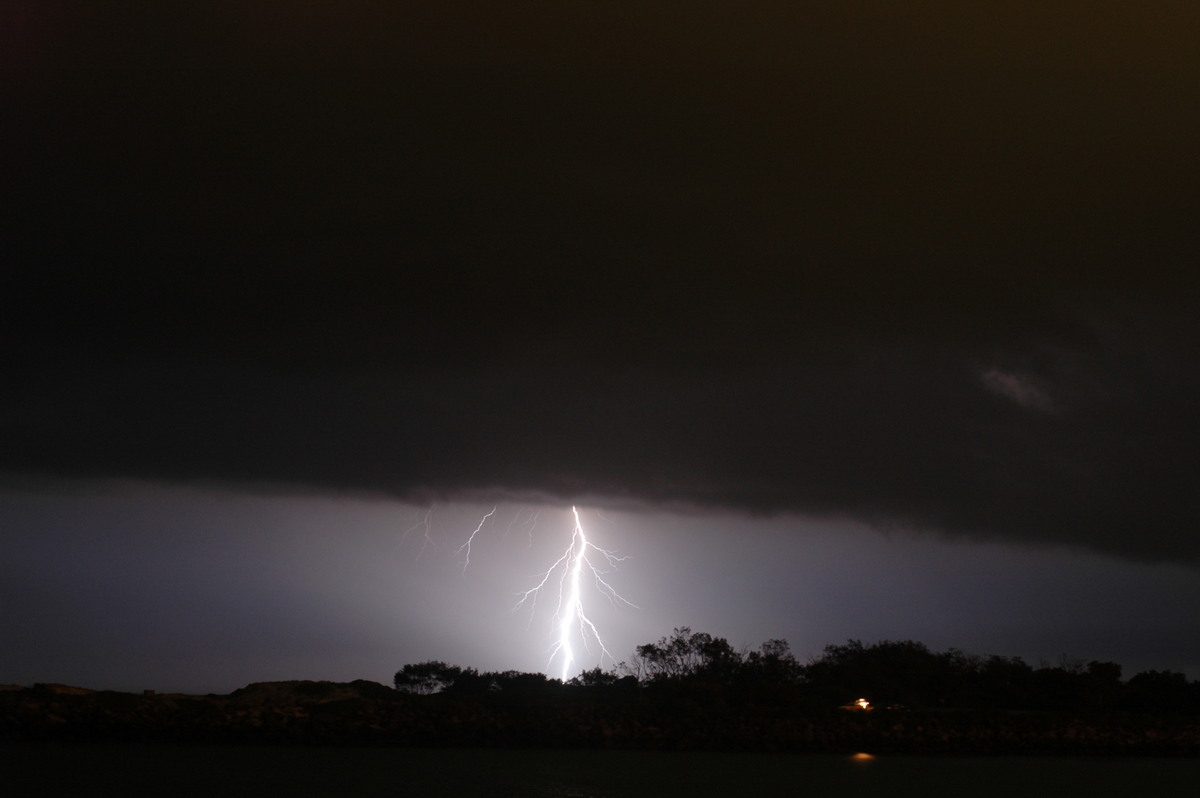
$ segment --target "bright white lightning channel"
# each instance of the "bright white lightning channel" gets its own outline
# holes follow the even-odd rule
[[[597,546],[589,541],[580,521],[578,510],[573,506],[574,528],[569,547],[543,575],[536,586],[521,593],[514,610],[528,604],[532,612],[543,589],[553,582],[557,572],[558,595],[554,621],[556,636],[547,665],[548,672],[557,657],[561,657],[561,679],[567,680],[576,661],[575,650],[572,642],[577,632],[583,647],[587,651],[589,638],[595,642],[604,658],[614,661],[596,626],[585,612],[583,594],[583,579],[585,571],[590,573],[598,590],[613,603],[635,608],[633,604],[622,597],[603,577],[604,572],[593,558],[596,554],[602,557],[605,565],[612,569],[625,559]]]

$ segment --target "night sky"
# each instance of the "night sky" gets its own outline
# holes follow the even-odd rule
[[[402,664],[436,658],[483,669],[547,670],[554,600],[511,610],[571,541],[573,504],[591,541],[626,558],[604,576],[634,607],[588,598],[615,660],[682,625],[724,636],[737,647],[785,636],[802,659],[847,639],[901,639],[1049,662],[1097,659],[1200,676],[1200,278],[1200,11],[1193,2],[905,2],[466,2],[215,0],[187,3],[9,1],[0,13],[0,365],[0,683],[64,682],[99,688],[225,692],[260,679],[389,679]]]

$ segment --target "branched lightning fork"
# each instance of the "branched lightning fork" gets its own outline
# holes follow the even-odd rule
[[[556,640],[552,646],[547,668],[551,667],[555,658],[561,656],[561,673],[564,680],[568,678],[575,662],[575,653],[572,640],[577,630],[584,649],[588,650],[589,637],[595,641],[603,657],[613,660],[597,628],[584,609],[582,580],[585,570],[590,572],[597,589],[614,603],[636,608],[633,604],[622,597],[603,577],[604,572],[592,558],[598,555],[610,569],[625,559],[597,546],[589,541],[580,521],[577,508],[573,507],[574,528],[570,544],[566,550],[542,576],[537,585],[521,593],[514,610],[530,605],[531,618],[542,590],[552,583],[557,572],[558,595],[554,619],[557,630]]]

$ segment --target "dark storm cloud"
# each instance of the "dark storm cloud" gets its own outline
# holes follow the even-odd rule
[[[30,5],[6,61],[3,183],[13,206],[4,221],[3,331],[7,368],[0,467],[13,474],[112,475],[282,484],[415,495],[527,494],[839,514],[966,535],[1085,545],[1130,556],[1197,560],[1198,326],[1194,317],[1200,73],[1191,42],[1197,13],[1186,5],[1123,10],[1083,3],[909,4],[901,11],[843,9],[841,4],[741,4],[727,15],[673,3],[498,9],[453,2],[419,13],[389,3],[213,3],[204,11],[61,12]]]

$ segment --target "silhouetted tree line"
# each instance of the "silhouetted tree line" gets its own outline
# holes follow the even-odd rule
[[[632,658],[610,670],[595,668],[565,682],[538,673],[482,672],[434,661],[406,665],[395,674],[395,689],[417,695],[478,696],[551,700],[570,695],[596,698],[691,701],[769,704],[819,709],[841,707],[862,696],[881,710],[978,709],[1071,711],[1076,712],[1117,711],[1200,714],[1200,681],[1189,682],[1183,673],[1147,670],[1123,681],[1120,663],[1064,659],[1057,665],[1032,666],[1017,657],[975,655],[954,649],[939,653],[916,641],[884,641],[869,645],[856,640],[827,647],[807,664],[797,661],[785,639],[768,640],[755,650],[736,650],[726,639],[681,626],[658,641],[637,646]]]
[[[877,706],[946,707],[1087,711],[1112,710],[1171,712],[1200,712],[1200,682],[1188,682],[1184,674],[1165,671],[1145,671],[1122,682],[1122,666],[1114,662],[1063,660],[1057,665],[1042,664],[1035,668],[1018,657],[980,656],[955,649],[933,653],[923,644],[912,641],[884,641],[869,646],[852,639],[844,645],[827,645],[822,655],[804,668],[804,681],[811,690],[830,698],[848,693],[870,696]]]
[[[785,640],[770,640],[756,649],[735,649],[724,639],[682,627],[655,642],[638,646],[629,660],[611,669],[592,668],[565,682],[538,673],[484,672],[434,661],[406,665],[395,674],[394,689],[362,680],[346,684],[302,681],[255,683],[225,696],[134,695],[56,685],[0,690],[0,740],[243,742],[438,746],[624,748],[644,750],[749,750],[979,754],[1164,754],[1200,756],[1200,684],[1170,671],[1146,671],[1124,681],[1118,663],[1069,661],[1032,667],[1018,658],[933,651],[914,641],[832,644],[805,664],[797,661]],[[879,709],[842,711],[862,697]]]

